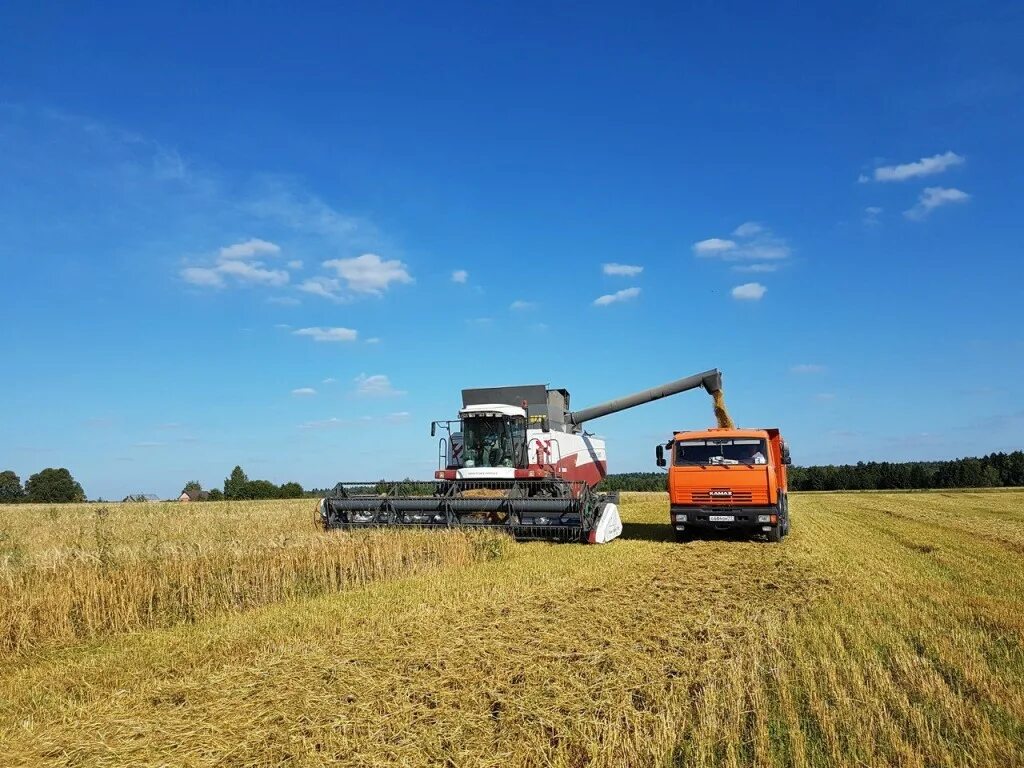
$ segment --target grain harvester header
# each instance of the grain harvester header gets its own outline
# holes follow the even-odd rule
[[[721,391],[721,375],[717,368],[579,410],[570,410],[570,392],[537,384],[463,390],[459,418],[432,422],[431,435],[443,432],[438,448],[439,464],[433,483],[339,483],[331,497],[320,501],[320,516],[326,528],[395,525],[442,527],[457,525],[502,527],[520,538],[579,540],[602,543],[616,537],[621,531],[616,495],[596,493],[593,489],[607,473],[605,441],[585,431],[583,425],[589,421],[701,386],[711,394]]]

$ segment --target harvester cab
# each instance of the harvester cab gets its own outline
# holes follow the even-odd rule
[[[608,472],[604,440],[583,430],[588,421],[700,386],[712,394],[721,390],[721,374],[712,370],[578,411],[570,410],[570,392],[537,384],[463,390],[459,418],[432,422],[431,436],[443,432],[438,444],[438,464],[433,483],[338,483],[332,496],[319,502],[319,512],[325,528],[346,528],[389,525],[411,525],[427,527],[473,526],[499,527],[520,538],[606,542],[622,533],[617,494],[598,493],[594,489]]]
[[[562,459],[586,449],[583,432],[569,423],[569,392],[563,389],[550,389],[542,384],[462,390],[463,403],[458,420],[434,422],[434,429],[439,426],[448,433],[439,440],[439,464],[434,479],[446,481],[532,479],[554,477],[569,480],[587,480],[570,471]],[[595,485],[603,475],[603,468],[595,465],[591,485]],[[603,462],[603,444],[591,452]]]
[[[527,417],[525,408],[497,403],[468,406],[461,410],[457,421],[434,422],[435,427],[440,424],[447,432],[447,438],[442,437],[439,446],[439,469],[453,468],[461,471],[463,477],[498,478],[507,476],[501,470],[524,468],[527,463]]]

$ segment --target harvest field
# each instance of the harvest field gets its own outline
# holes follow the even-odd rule
[[[1024,492],[808,494],[792,496],[793,534],[781,544],[721,540],[675,544],[665,523],[667,498],[659,493],[624,496],[624,538],[602,547],[511,542],[499,535],[419,532],[320,533],[313,525],[311,502],[0,507],[0,764],[5,765],[586,765],[1011,766],[1024,762]]]

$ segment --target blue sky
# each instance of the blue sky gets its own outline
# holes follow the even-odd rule
[[[89,13],[47,3],[6,3],[0,12],[0,258],[3,269],[0,464],[24,477],[46,466],[69,466],[91,497],[176,492],[189,478],[217,486],[237,462],[252,476],[324,487],[344,478],[429,476],[437,461],[429,420],[454,416],[461,387],[541,382],[569,388],[578,407],[712,367],[723,369],[730,408],[742,426],[781,426],[799,463],[942,458],[1022,447],[1024,388],[1021,243],[1024,194],[1024,14],[1019,3],[856,4],[843,9],[751,4],[447,4],[296,10],[293,4],[224,7],[113,4]],[[611,471],[653,470],[653,445],[671,429],[710,426],[711,404],[703,393],[689,393],[594,423],[608,441]]]

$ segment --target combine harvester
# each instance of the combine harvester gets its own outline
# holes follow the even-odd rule
[[[500,528],[519,538],[606,543],[622,533],[617,494],[600,494],[593,489],[608,473],[604,440],[584,431],[582,425],[595,419],[702,386],[711,395],[721,392],[721,373],[714,369],[578,411],[569,411],[569,391],[532,385],[462,390],[463,405],[456,420],[433,421],[430,434],[435,437],[439,427],[448,433],[439,440],[439,467],[433,482],[338,483],[331,496],[318,502],[318,511],[323,527],[345,529],[386,526],[449,527],[455,526]]]

